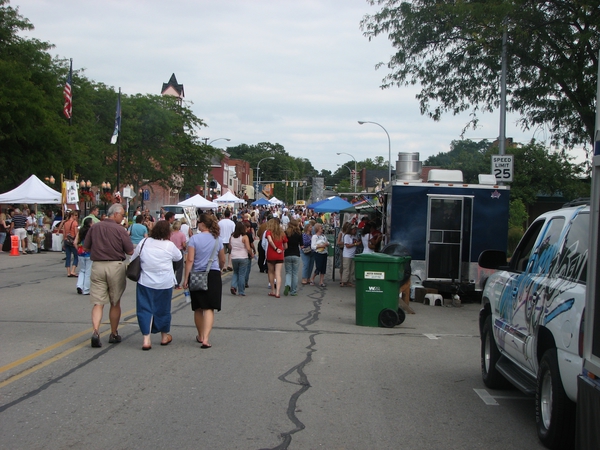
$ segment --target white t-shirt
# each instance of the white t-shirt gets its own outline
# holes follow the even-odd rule
[[[220,237],[222,244],[228,244],[231,235],[235,230],[235,223],[231,219],[225,218],[218,222],[220,229]]]
[[[172,288],[176,283],[176,279],[173,268],[173,261],[178,261],[182,259],[181,251],[169,240],[159,240],[151,238],[145,238],[137,245],[131,258],[132,260],[141,256],[141,273],[138,283],[146,287],[156,289],[165,289]]]
[[[182,224],[180,228],[180,231],[184,233],[186,237],[186,243],[189,242],[189,237],[190,239],[189,232],[190,228],[188,224]]]
[[[356,241],[356,236],[349,233],[348,233],[344,235],[344,246],[343,250],[342,255],[345,258],[354,258],[356,252],[356,248],[355,246],[348,248],[347,249],[346,244],[354,244],[357,240]]]

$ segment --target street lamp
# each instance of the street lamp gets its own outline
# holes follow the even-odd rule
[[[229,141],[232,139],[226,138],[218,138],[213,140],[212,140],[206,145],[210,145],[209,146],[214,142],[220,140],[224,140]]]
[[[357,162],[355,158],[350,154],[342,152],[337,152],[337,155],[347,155],[351,157],[354,161],[355,165],[354,176],[354,181],[353,185],[354,189],[354,192],[357,192],[357,180],[358,182],[357,175]]]
[[[368,121],[358,121],[358,123],[362,125],[362,124],[369,123],[377,125],[382,128],[385,132],[387,136],[388,140],[389,153],[388,166],[388,181],[391,185],[391,176],[392,172],[391,165],[391,142],[389,134],[385,128],[380,124],[376,122]]]
[[[268,156],[270,157],[266,157],[258,161],[256,171],[257,180],[255,194],[255,199],[258,200],[257,194],[256,190],[257,191],[260,185],[259,167],[261,162],[265,160],[272,160],[276,159],[272,156]]]
[[[351,169],[347,166],[345,165],[339,164],[336,166],[341,167],[345,167],[348,171],[349,169],[350,177],[351,183],[352,181],[352,173]]]
[[[225,140],[229,142],[232,139],[228,138],[220,138],[214,139],[209,142],[208,143],[209,138],[202,138],[202,140],[204,140],[206,145],[210,146],[213,142],[220,140]],[[203,192],[206,199],[208,188],[208,173],[205,173],[204,182],[204,192]]]

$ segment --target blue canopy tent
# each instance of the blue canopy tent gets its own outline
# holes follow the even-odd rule
[[[270,202],[265,198],[261,198],[252,203],[253,206],[266,206],[270,205]]]
[[[353,206],[352,204],[346,201],[339,197],[335,197],[328,199],[319,205],[313,208],[312,209],[316,212],[322,213],[327,212],[334,212],[339,213],[340,210],[346,209]]]
[[[318,206],[326,202],[331,199],[335,198],[335,196],[332,196],[319,201],[313,203],[308,205],[307,208],[308,209],[313,209]]]

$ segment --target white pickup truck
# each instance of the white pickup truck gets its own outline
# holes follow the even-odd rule
[[[481,339],[481,365],[484,384],[491,389],[503,388],[509,382],[527,394],[535,395],[537,429],[539,438],[546,447],[556,449],[573,448],[575,436],[575,402],[577,398],[577,377],[582,371],[583,327],[587,270],[590,213],[589,206],[579,204],[543,214],[534,221],[519,243],[508,264],[505,253],[493,250],[485,251],[479,257],[479,266],[490,269],[498,269],[486,282],[482,297],[482,307],[479,320]]]

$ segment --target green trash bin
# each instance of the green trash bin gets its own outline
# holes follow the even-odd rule
[[[411,258],[407,256],[393,256],[381,253],[355,255],[356,297],[356,324],[362,326],[379,327],[377,326],[392,327],[403,322],[404,318],[404,312],[398,309],[398,301],[400,284],[404,277],[404,265],[410,263]]]

